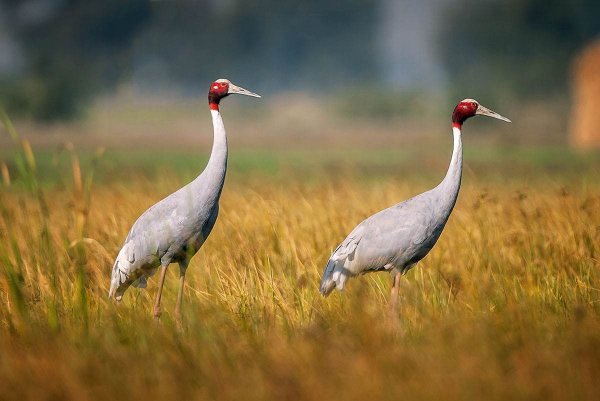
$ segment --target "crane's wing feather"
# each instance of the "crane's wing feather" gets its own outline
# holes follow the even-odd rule
[[[160,265],[161,260],[173,245],[182,242],[181,238],[189,238],[191,234],[184,223],[185,217],[182,213],[177,214],[177,204],[172,200],[173,194],[146,210],[136,221],[130,230],[116,259],[113,269],[111,283],[110,295],[118,300],[130,285],[144,287],[146,278],[154,274]]]
[[[424,249],[421,245],[432,236],[431,213],[432,206],[428,195],[425,193],[374,214],[359,224],[337,248],[332,254],[325,269],[321,283],[321,291],[325,296],[335,288],[342,289],[347,278],[364,272],[404,267],[408,263],[414,263],[425,255],[421,255]]]
[[[188,185],[152,206],[141,215],[133,225],[117,258],[113,267],[110,295],[118,299],[130,285],[144,286],[146,278],[154,274],[161,263],[167,264],[174,260],[178,260],[192,256],[202,245],[210,233],[216,221],[218,213],[218,196],[198,207],[198,199],[202,199],[202,195],[192,194]]]

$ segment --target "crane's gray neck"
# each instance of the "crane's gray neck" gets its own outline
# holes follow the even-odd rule
[[[210,157],[206,167],[199,177],[194,180],[193,185],[197,186],[196,192],[209,193],[216,194],[216,198],[219,198],[224,182],[227,166],[228,149],[226,133],[222,118],[219,110],[211,110],[214,132],[213,144]]]
[[[444,179],[435,189],[438,193],[440,198],[441,206],[446,209],[448,214],[451,212],[457,199],[461,183],[462,167],[462,151],[461,128],[453,126],[453,133],[454,141],[452,157],[448,170]]]

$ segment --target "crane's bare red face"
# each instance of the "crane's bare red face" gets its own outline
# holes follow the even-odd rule
[[[466,99],[458,103],[458,105],[456,106],[452,115],[452,120],[453,124],[462,125],[466,119],[475,116],[479,105],[476,101],[470,99]]]
[[[452,120],[453,126],[460,129],[465,120],[476,115],[481,115],[490,117],[501,120],[507,122],[511,122],[508,118],[504,117],[493,111],[481,105],[476,101],[472,99],[465,99],[457,104],[452,115]]]
[[[235,85],[226,79],[218,79],[212,83],[209,89],[208,97],[209,105],[210,109],[215,110],[219,110],[219,104],[221,99],[231,94],[236,94],[260,98],[261,96]]]
[[[209,104],[212,109],[218,109],[218,107],[220,100],[228,95],[229,89],[229,82],[225,80],[217,80],[211,84],[208,95]]]

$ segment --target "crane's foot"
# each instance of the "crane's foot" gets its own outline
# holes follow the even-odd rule
[[[391,311],[395,313],[396,313],[398,308],[399,290],[401,274],[398,272],[393,272],[392,274],[393,282],[392,289],[391,289],[389,305]]]
[[[182,322],[182,315],[180,310],[175,310],[174,315],[176,327],[178,331],[182,331],[183,327]]]
[[[153,312],[155,320],[158,323],[160,319],[161,313],[161,299],[162,291],[165,279],[165,277],[168,265],[162,265],[158,288],[154,305],[154,309]]]
[[[174,314],[175,319],[176,327],[178,331],[182,331],[182,313],[183,295],[185,284],[185,274],[187,267],[187,263],[180,263],[180,277],[178,291],[177,300],[175,309]]]
[[[159,306],[155,306],[153,312],[154,318],[157,323],[160,321],[161,313],[162,315],[161,307]]]

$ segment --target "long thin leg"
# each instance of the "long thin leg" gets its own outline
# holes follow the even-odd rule
[[[177,325],[181,327],[182,313],[181,309],[182,307],[182,303],[185,281],[185,276],[187,268],[187,264],[180,264],[180,273],[178,293],[176,305],[175,310],[175,317]]]
[[[161,271],[159,281],[159,285],[155,300],[154,309],[154,317],[157,322],[160,320],[161,313],[161,309],[160,305],[163,286],[164,285],[165,277],[168,265],[162,265],[161,267]]]
[[[390,305],[391,309],[395,311],[397,308],[399,292],[399,287],[401,275],[398,271],[391,274],[393,274],[393,285],[391,290]]]

